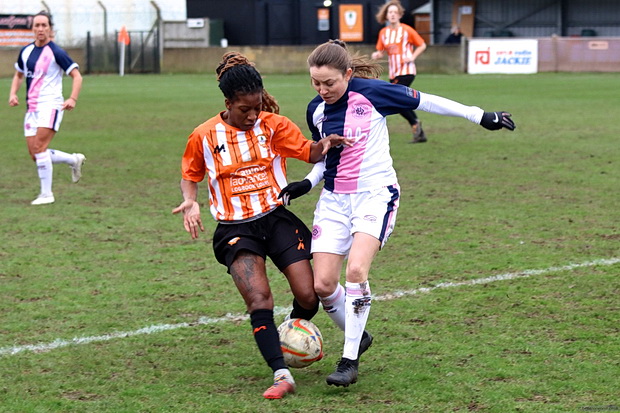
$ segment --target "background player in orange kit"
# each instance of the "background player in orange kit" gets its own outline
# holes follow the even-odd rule
[[[426,49],[426,44],[424,40],[415,29],[408,25],[400,22],[405,10],[398,0],[390,0],[380,8],[376,16],[377,21],[383,25],[388,24],[380,30],[376,46],[377,51],[372,54],[372,59],[381,59],[386,52],[388,56],[389,79],[391,83],[402,84],[409,87],[413,82],[417,73],[415,61]],[[409,123],[412,127],[413,137],[412,143],[422,143],[428,141],[421,124],[413,109],[400,113]]]
[[[273,312],[274,302],[266,271],[266,256],[270,258],[287,279],[294,297],[291,318],[311,319],[318,310],[318,299],[314,291],[310,249],[311,234],[305,224],[283,206],[277,195],[286,184],[286,157],[316,163],[330,147],[346,143],[344,138],[334,135],[314,142],[305,138],[298,127],[287,118],[278,114],[279,108],[274,98],[264,90],[261,76],[252,63],[239,53],[232,52],[224,55],[216,71],[220,88],[224,95],[226,110],[197,127],[189,137],[183,158],[181,188],[184,200],[172,213],[183,212],[185,229],[195,238],[204,230],[197,200],[198,183],[207,177],[210,210],[218,224],[213,237],[213,247],[217,261],[226,266],[246,304],[257,345],[263,357],[274,373],[273,385],[262,395],[269,399],[278,399],[295,391],[295,382],[283,358]]]

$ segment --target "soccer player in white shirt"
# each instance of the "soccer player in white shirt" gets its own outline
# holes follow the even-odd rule
[[[39,196],[30,204],[41,205],[53,203],[55,199],[52,191],[53,163],[65,163],[71,165],[73,182],[78,182],[81,177],[81,169],[86,157],[80,153],[68,153],[48,148],[55,134],[59,130],[64,111],[70,111],[75,108],[82,85],[82,77],[76,63],[69,57],[67,53],[53,42],[53,25],[51,17],[47,12],[43,11],[34,16],[32,25],[35,38],[34,42],[24,47],[20,52],[15,67],[16,71],[11,86],[9,100],[9,106],[19,106],[19,99],[17,94],[25,78],[27,85],[26,99],[27,111],[24,122],[24,131],[29,152],[32,158],[36,162],[41,188]],[[69,98],[65,100],[62,95],[62,82],[63,72],[72,77],[72,90]]]
[[[515,129],[510,113],[503,112],[485,112],[476,106],[466,106],[451,100],[417,91],[403,85],[393,84],[377,79],[380,72],[380,65],[350,55],[345,44],[338,40],[332,40],[317,47],[308,58],[311,82],[318,94],[308,105],[307,121],[314,140],[318,141],[326,136],[339,135],[347,138],[352,144],[329,149],[324,160],[316,166],[305,180],[289,184],[279,195],[287,202],[307,192],[323,177],[325,185],[315,210],[311,246],[314,262],[315,290],[329,316],[345,333],[343,354],[336,371],[327,377],[327,384],[345,387],[357,381],[359,357],[372,344],[372,337],[365,329],[372,301],[371,289],[368,281],[371,264],[378,251],[384,246],[394,227],[400,192],[390,153],[386,116],[408,110],[417,109],[441,115],[463,117],[490,130]],[[346,285],[340,284],[340,273],[346,257]]]

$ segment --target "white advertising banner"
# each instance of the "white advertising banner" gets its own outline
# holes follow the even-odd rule
[[[468,41],[468,73],[473,74],[498,73],[521,74],[529,74],[537,72],[538,64],[538,41],[534,39],[473,39]]]

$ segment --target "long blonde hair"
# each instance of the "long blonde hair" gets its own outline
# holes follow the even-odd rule
[[[352,56],[349,52],[346,43],[337,39],[331,40],[316,47],[307,60],[309,67],[318,67],[327,66],[338,70],[344,75],[350,67],[353,72],[353,77],[366,78],[379,78],[384,68],[379,64],[370,60],[365,56],[356,55]]]

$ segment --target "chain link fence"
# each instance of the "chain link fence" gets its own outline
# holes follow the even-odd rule
[[[124,73],[160,73],[161,69],[160,64],[160,31],[157,23],[150,31],[128,31],[130,42],[124,48]],[[118,31],[115,31],[113,36],[92,36],[89,31],[86,41],[86,64],[85,73],[89,74],[96,73],[111,73],[120,71],[121,54],[123,51],[122,44],[118,42]]]

